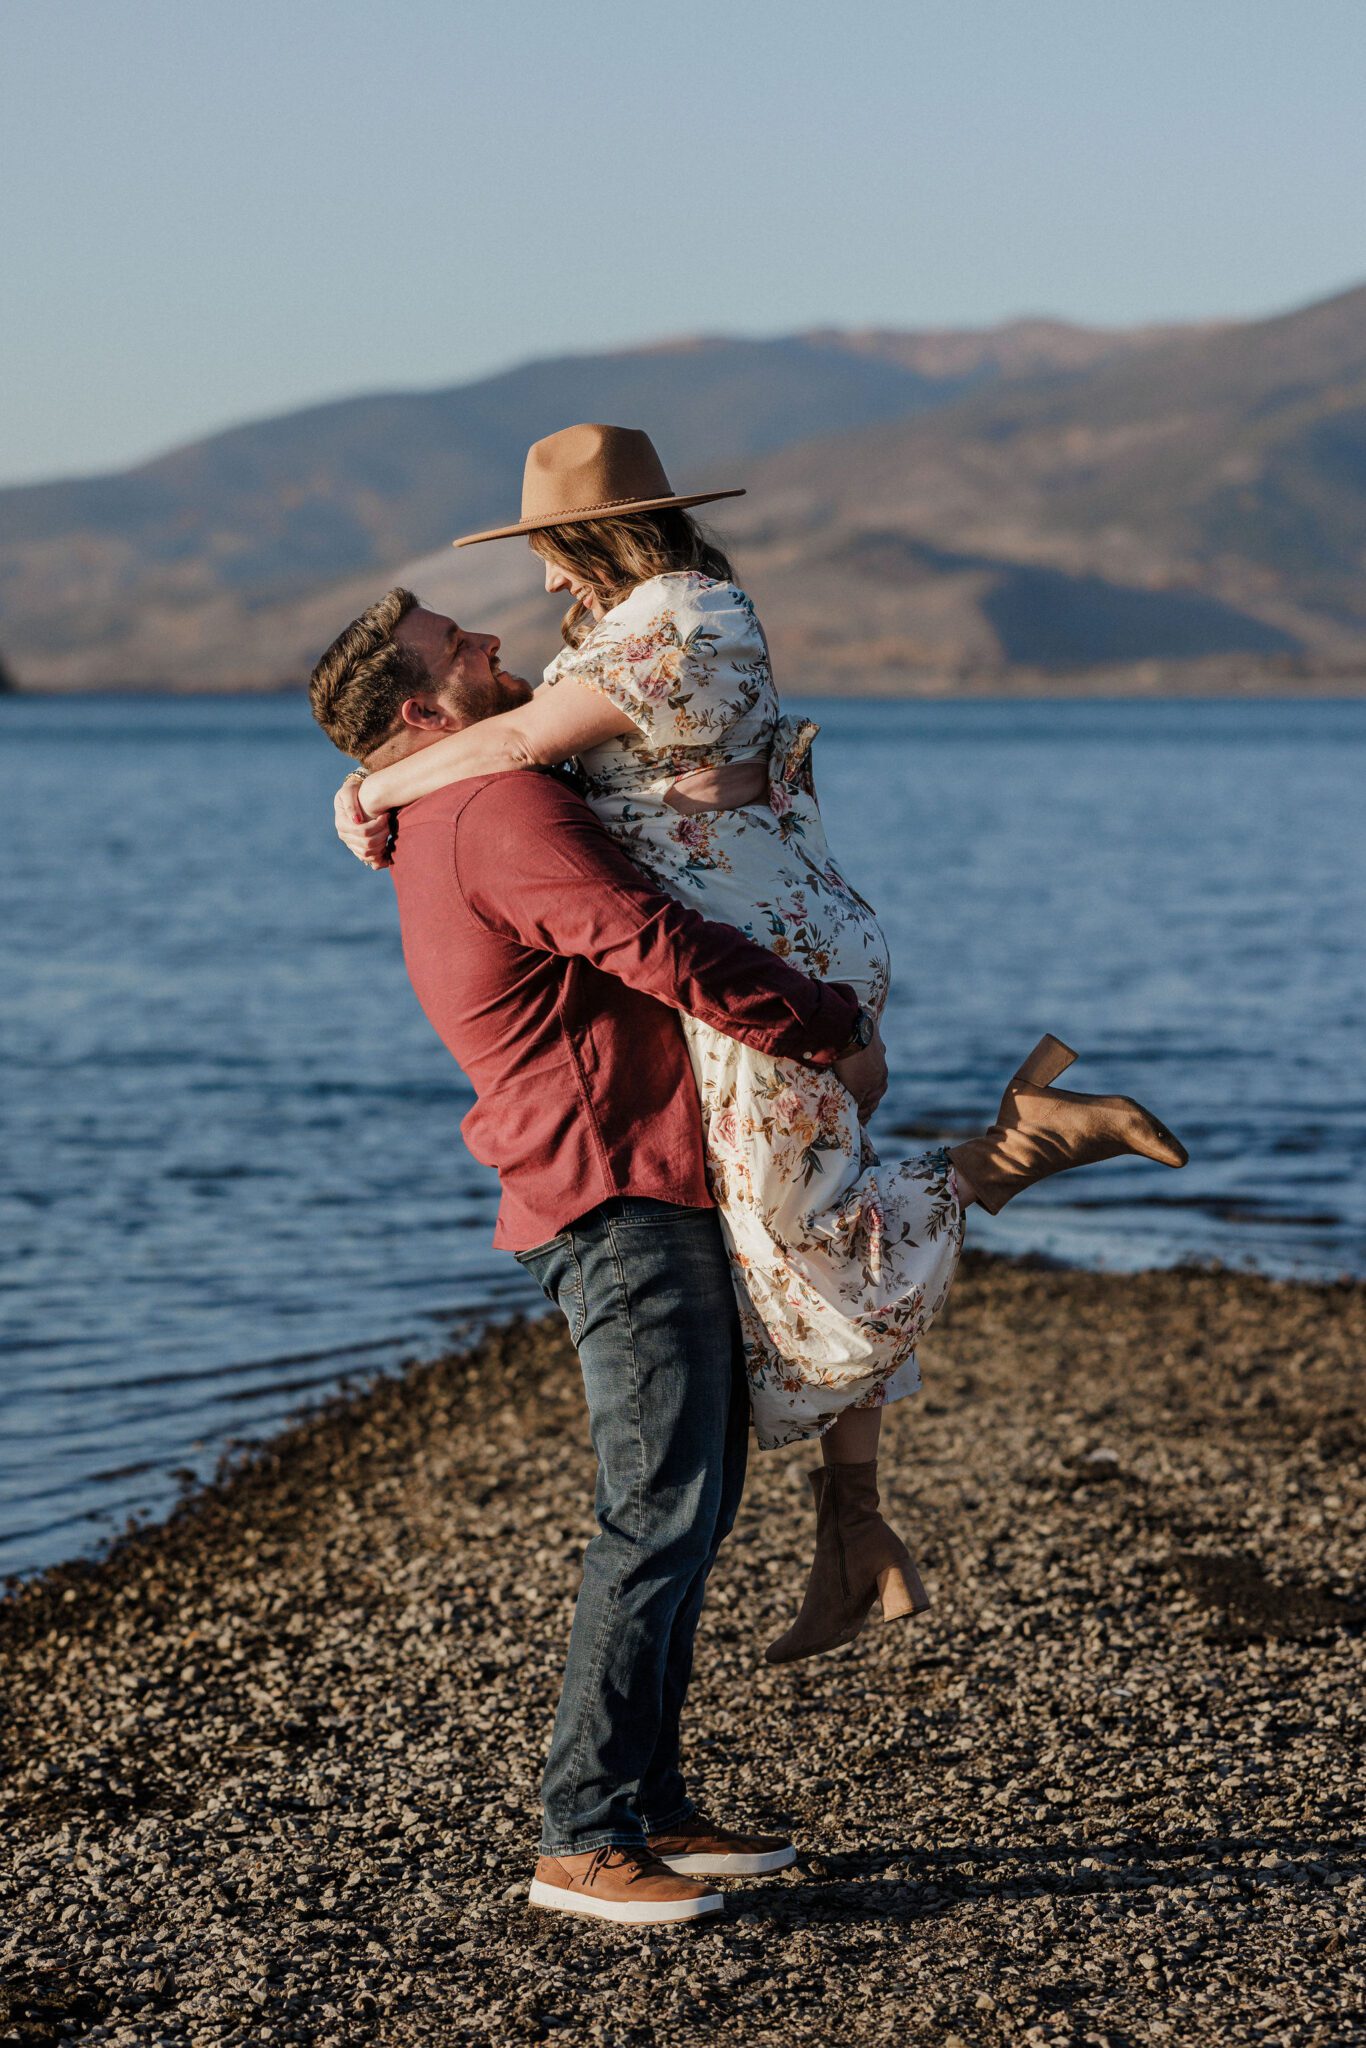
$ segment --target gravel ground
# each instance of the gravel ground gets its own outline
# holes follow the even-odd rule
[[[1,1604],[0,2038],[8,2042],[297,2043],[849,2043],[1341,2043],[1366,2039],[1366,1825],[1361,1814],[1365,1500],[1360,1392],[1366,1287],[1291,1285],[1203,1269],[1117,1278],[970,1257],[923,1362],[928,1391],[888,1415],[885,1496],[923,1564],[936,1606],[825,1658],[771,1672],[759,1654],[794,1609],[810,1535],[804,1448],[754,1457],[743,1517],[714,1577],[690,1707],[692,1788],[723,1820],[793,1830],[803,1853],[793,1872],[729,1884],[726,1916],[692,1928],[627,1931],[534,1912],[523,1903],[537,1836],[536,1792],[590,1510],[591,1476],[575,1365],[558,1320],[496,1331],[477,1350],[338,1400],[98,1563],[49,1571]]]

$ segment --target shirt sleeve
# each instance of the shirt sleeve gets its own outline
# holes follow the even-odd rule
[[[463,807],[455,844],[456,876],[467,910],[487,928],[538,950],[580,959],[757,1050],[826,1067],[842,1056],[852,1037],[859,1001],[847,984],[820,983],[788,965],[730,925],[709,921],[654,887],[614,844],[588,805],[554,777],[525,770],[495,777]]]
[[[604,618],[579,648],[558,656],[548,679],[553,683],[573,681],[601,693],[630,717],[651,749],[714,746],[751,706],[767,672],[766,655],[753,609],[737,590],[696,577],[649,578]]]

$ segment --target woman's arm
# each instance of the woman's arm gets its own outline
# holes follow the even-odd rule
[[[638,730],[633,720],[598,690],[568,680],[538,689],[529,702],[447,735],[368,775],[356,788],[363,811],[374,819],[457,781],[516,769],[558,765],[610,738]]]

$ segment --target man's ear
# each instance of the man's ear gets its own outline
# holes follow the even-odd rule
[[[402,725],[424,732],[458,731],[460,722],[454,714],[436,698],[414,697],[404,701],[399,715]]]

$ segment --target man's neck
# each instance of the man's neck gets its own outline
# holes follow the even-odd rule
[[[395,734],[389,736],[370,754],[361,759],[360,766],[368,772],[374,772],[427,747],[448,736],[450,732],[465,729],[463,725],[428,731],[406,726]]]

